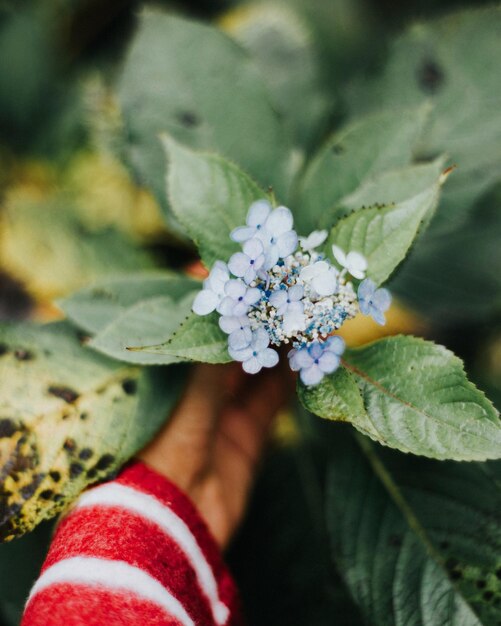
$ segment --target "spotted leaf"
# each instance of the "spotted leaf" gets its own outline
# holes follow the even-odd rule
[[[181,369],[143,369],[111,360],[81,345],[76,331],[64,322],[45,326],[0,326],[0,376],[2,393],[0,399],[0,539],[7,540],[29,531],[41,521],[58,513],[89,484],[109,476],[139,449],[148,442],[165,419],[175,401]]]

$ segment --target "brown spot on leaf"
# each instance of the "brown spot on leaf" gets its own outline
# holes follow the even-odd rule
[[[424,92],[431,94],[435,93],[442,87],[445,78],[443,70],[435,60],[431,59],[425,59],[422,63],[417,72],[417,78],[419,85]]]
[[[100,458],[94,467],[98,470],[101,471],[106,469],[113,463],[114,459],[113,455],[109,454],[105,454],[100,457]]]
[[[79,456],[79,458],[82,460],[87,460],[91,458],[93,454],[93,453],[92,449],[88,448],[84,448],[80,451]]]
[[[19,430],[16,424],[13,419],[7,418],[0,418],[0,438],[6,438],[10,437]]]
[[[53,470],[49,472],[49,474],[50,478],[55,482],[59,482],[61,475],[59,471]]]
[[[24,349],[17,349],[14,353],[15,358],[19,361],[28,361],[33,359],[34,357],[33,353],[31,351]]]
[[[188,128],[192,128],[197,126],[200,124],[200,120],[198,116],[194,112],[190,111],[183,111],[177,114],[177,118],[182,125]]]
[[[76,444],[75,440],[71,438],[67,438],[64,442],[63,447],[63,449],[67,451],[68,452],[73,453],[77,447]]]
[[[127,378],[129,379],[125,379],[122,383],[122,387],[124,391],[127,395],[134,395],[137,391],[137,381],[133,379]]]
[[[69,470],[69,474],[71,479],[77,478],[83,471],[83,467],[80,463],[76,462],[72,462],[70,465]]]
[[[56,385],[51,385],[48,389],[48,393],[63,400],[67,403],[70,404],[76,401],[79,397],[79,393],[69,387]]]

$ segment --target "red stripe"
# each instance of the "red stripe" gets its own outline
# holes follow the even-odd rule
[[[181,626],[179,621],[166,615],[165,611],[153,603],[122,592],[111,592],[101,588],[67,584],[58,584],[40,591],[29,604],[22,619],[21,626]]]
[[[124,561],[143,570],[155,578],[182,603],[186,610],[197,624],[212,624],[210,606],[199,588],[195,573],[179,546],[156,525],[124,509],[109,507],[94,506],[75,510],[61,523],[43,567],[43,571],[58,561],[75,556],[85,556]]]

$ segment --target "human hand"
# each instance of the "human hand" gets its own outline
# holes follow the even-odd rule
[[[243,516],[248,497],[263,448],[268,438],[273,418],[285,402],[292,388],[292,378],[286,368],[277,367],[254,376],[245,375],[238,363],[225,365],[195,365],[186,389],[170,420],[159,434],[137,457],[172,481],[190,497],[207,523],[214,537],[222,548],[227,545]]]

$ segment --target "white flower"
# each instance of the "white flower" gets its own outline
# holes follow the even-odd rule
[[[256,278],[257,273],[263,266],[265,259],[263,244],[259,239],[254,238],[245,242],[243,248],[243,252],[238,252],[232,255],[229,261],[228,266],[230,270],[235,276],[240,277],[248,284]]]
[[[274,350],[268,347],[270,342],[267,332],[263,328],[259,328],[252,333],[252,337],[249,346],[242,349],[235,349],[229,346],[228,350],[231,356],[234,360],[242,362],[243,370],[251,375],[257,373],[264,367],[269,368],[273,367],[278,363],[279,359],[278,353]]]
[[[368,266],[366,258],[360,253],[355,251],[351,251],[347,254],[339,247],[335,245],[332,245],[332,252],[337,262],[351,274],[354,278],[363,279]]]
[[[311,285],[311,286],[318,295],[327,296],[334,294],[337,289],[337,270],[325,261],[318,261],[304,267],[301,271],[299,276],[300,280]]]
[[[293,253],[297,249],[298,238],[296,232],[292,230],[293,222],[293,217],[291,212],[287,207],[279,206],[270,213],[262,229],[257,232],[256,236],[263,244],[265,252],[265,258],[264,269],[271,269],[277,262],[280,258],[284,258]]]
[[[310,252],[312,251],[323,243],[324,243],[327,238],[328,234],[327,230],[321,230],[319,231],[314,231],[307,237],[299,237],[299,241],[303,250]]]
[[[225,295],[225,286],[230,278],[227,265],[221,261],[216,261],[204,283],[203,290],[198,293],[192,305],[192,310],[199,315],[207,315],[216,309],[222,299]]]
[[[233,241],[240,242],[245,242],[254,237],[265,227],[266,221],[272,210],[269,202],[263,199],[255,202],[250,207],[248,213],[246,222],[247,226],[243,226],[236,228],[232,231],[230,236]]]

